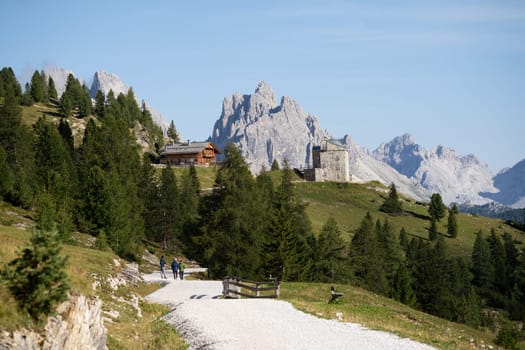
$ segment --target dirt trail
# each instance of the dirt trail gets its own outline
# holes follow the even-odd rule
[[[357,324],[322,319],[296,310],[291,304],[280,300],[260,299],[219,299],[222,291],[222,281],[161,280],[158,273],[143,276],[146,281],[162,281],[167,285],[146,297],[148,301],[174,306],[172,310],[164,319],[177,328],[192,349],[330,349],[391,349],[433,349],[429,346],[384,332],[369,330]]]

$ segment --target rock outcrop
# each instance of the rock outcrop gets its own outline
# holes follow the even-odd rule
[[[277,104],[275,95],[270,85],[263,81],[258,86],[253,95],[244,95],[237,93],[224,99],[220,118],[215,123],[212,134],[211,141],[222,151],[230,142],[238,146],[249,165],[252,172],[257,173],[264,167],[269,168],[272,162],[276,159],[281,165],[286,158],[290,167],[307,168],[311,162],[312,147],[319,144],[325,138],[329,138],[328,132],[321,129],[316,117],[305,112],[297,102],[286,96]]]
[[[102,309],[102,302],[98,299],[90,299],[83,296],[76,296],[61,304],[57,310],[58,316],[49,317],[43,335],[27,330],[18,330],[12,333],[7,332],[3,332],[0,342],[0,350],[15,349],[53,350],[58,349],[73,349],[102,350],[107,349],[106,342],[106,337],[107,331],[103,324]]]

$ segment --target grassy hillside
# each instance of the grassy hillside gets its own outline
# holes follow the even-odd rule
[[[425,343],[440,349],[471,349],[498,348],[493,344],[494,334],[487,330],[483,331],[477,330],[464,325],[454,323],[420,312],[405,305],[362,289],[347,285],[335,285],[336,289],[344,294],[338,303],[329,304],[330,285],[318,283],[284,283],[281,287],[281,299],[289,301],[298,309],[326,319],[339,319],[346,322],[358,323],[370,329],[387,331],[398,335]],[[525,348],[523,341],[520,348]]]
[[[386,188],[378,183],[362,184],[347,184],[325,183],[296,182],[296,191],[298,196],[308,203],[307,212],[312,222],[314,232],[318,232],[328,217],[333,216],[348,240],[353,235],[368,210],[374,218],[383,221],[387,218],[395,227],[398,233],[403,226],[410,236],[416,236],[427,239],[430,222],[428,215],[428,206],[409,199],[403,199],[404,215],[393,216],[380,212],[379,208],[386,197]],[[525,233],[508,225],[502,220],[475,216],[460,213],[457,217],[458,227],[458,238],[446,238],[447,245],[452,255],[461,256],[470,256],[476,232],[481,229],[487,237],[491,229],[495,229],[497,233],[502,234],[508,231],[521,245],[525,240]],[[446,217],[438,225],[439,233],[446,237]]]
[[[116,276],[122,268],[123,263],[116,255],[109,251],[102,251],[90,248],[93,241],[91,236],[76,233],[71,244],[63,245],[62,253],[68,256],[67,273],[70,279],[71,294],[76,295],[98,296],[103,301],[103,311],[117,311],[119,316],[111,322],[104,322],[108,332],[108,344],[110,349],[142,349],[146,348],[165,349],[182,349],[187,348],[182,339],[172,327],[158,319],[170,311],[167,306],[139,302],[143,317],[138,317],[136,311],[128,301],[134,295],[143,297],[157,289],[158,285],[141,284],[134,286],[122,286],[114,291],[107,282],[109,276]],[[13,207],[0,201],[0,267],[15,258],[18,251],[27,244],[34,223],[31,218],[31,213]],[[43,325],[34,323],[19,313],[15,301],[5,286],[0,283],[0,330],[13,330],[23,328],[34,328],[39,329]],[[100,282],[100,287],[94,290],[93,286],[96,281]]]
[[[307,182],[295,176],[294,181],[297,196],[307,204],[306,210],[311,222],[314,233],[318,233],[327,219],[331,216],[336,220],[346,240],[350,240],[366,213],[370,212],[374,219],[384,220],[388,219],[394,226],[397,233],[403,226],[410,236],[428,239],[428,230],[430,226],[430,219],[427,205],[408,198],[401,198],[405,213],[402,215],[392,216],[379,211],[379,208],[387,196],[388,187],[374,181],[366,184]],[[447,221],[446,217],[437,224],[439,233],[444,236],[450,253],[455,256],[470,256],[476,233],[481,229],[486,237],[493,228],[501,236],[505,231],[512,235],[517,243],[522,246],[525,241],[525,233],[507,224],[503,220],[461,213],[457,215],[458,231],[458,238],[448,238],[446,225]],[[201,188],[210,189],[213,185],[217,169],[215,166],[207,168],[197,168],[197,173],[201,182]],[[276,187],[280,181],[280,172],[276,171],[270,173]],[[183,168],[175,168],[176,173],[179,179]]]

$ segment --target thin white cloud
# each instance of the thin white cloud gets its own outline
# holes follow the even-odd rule
[[[365,2],[333,1],[325,3],[306,4],[302,2],[295,3],[291,6],[285,2],[289,6],[283,6],[259,13],[259,15],[276,19],[285,19],[302,18],[306,19],[327,18],[347,18],[376,19],[380,18],[389,19],[408,19],[426,21],[477,22],[507,22],[512,21],[525,22],[525,1],[515,5],[511,5],[500,2],[485,3],[481,2],[475,2],[468,4],[461,4],[461,2],[448,2],[444,1],[435,3],[418,1],[406,2],[402,5],[393,3],[377,5],[373,2]]]

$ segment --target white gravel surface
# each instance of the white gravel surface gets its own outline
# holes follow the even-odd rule
[[[267,299],[219,299],[222,289],[222,281],[160,280],[160,272],[143,276],[146,281],[166,283],[164,287],[145,297],[149,301],[173,306],[173,310],[164,319],[176,327],[190,346],[190,349],[244,349],[360,349],[432,349],[432,347],[385,332],[369,330],[357,324],[341,322],[334,320],[321,319],[297,310],[290,304],[284,301]]]

